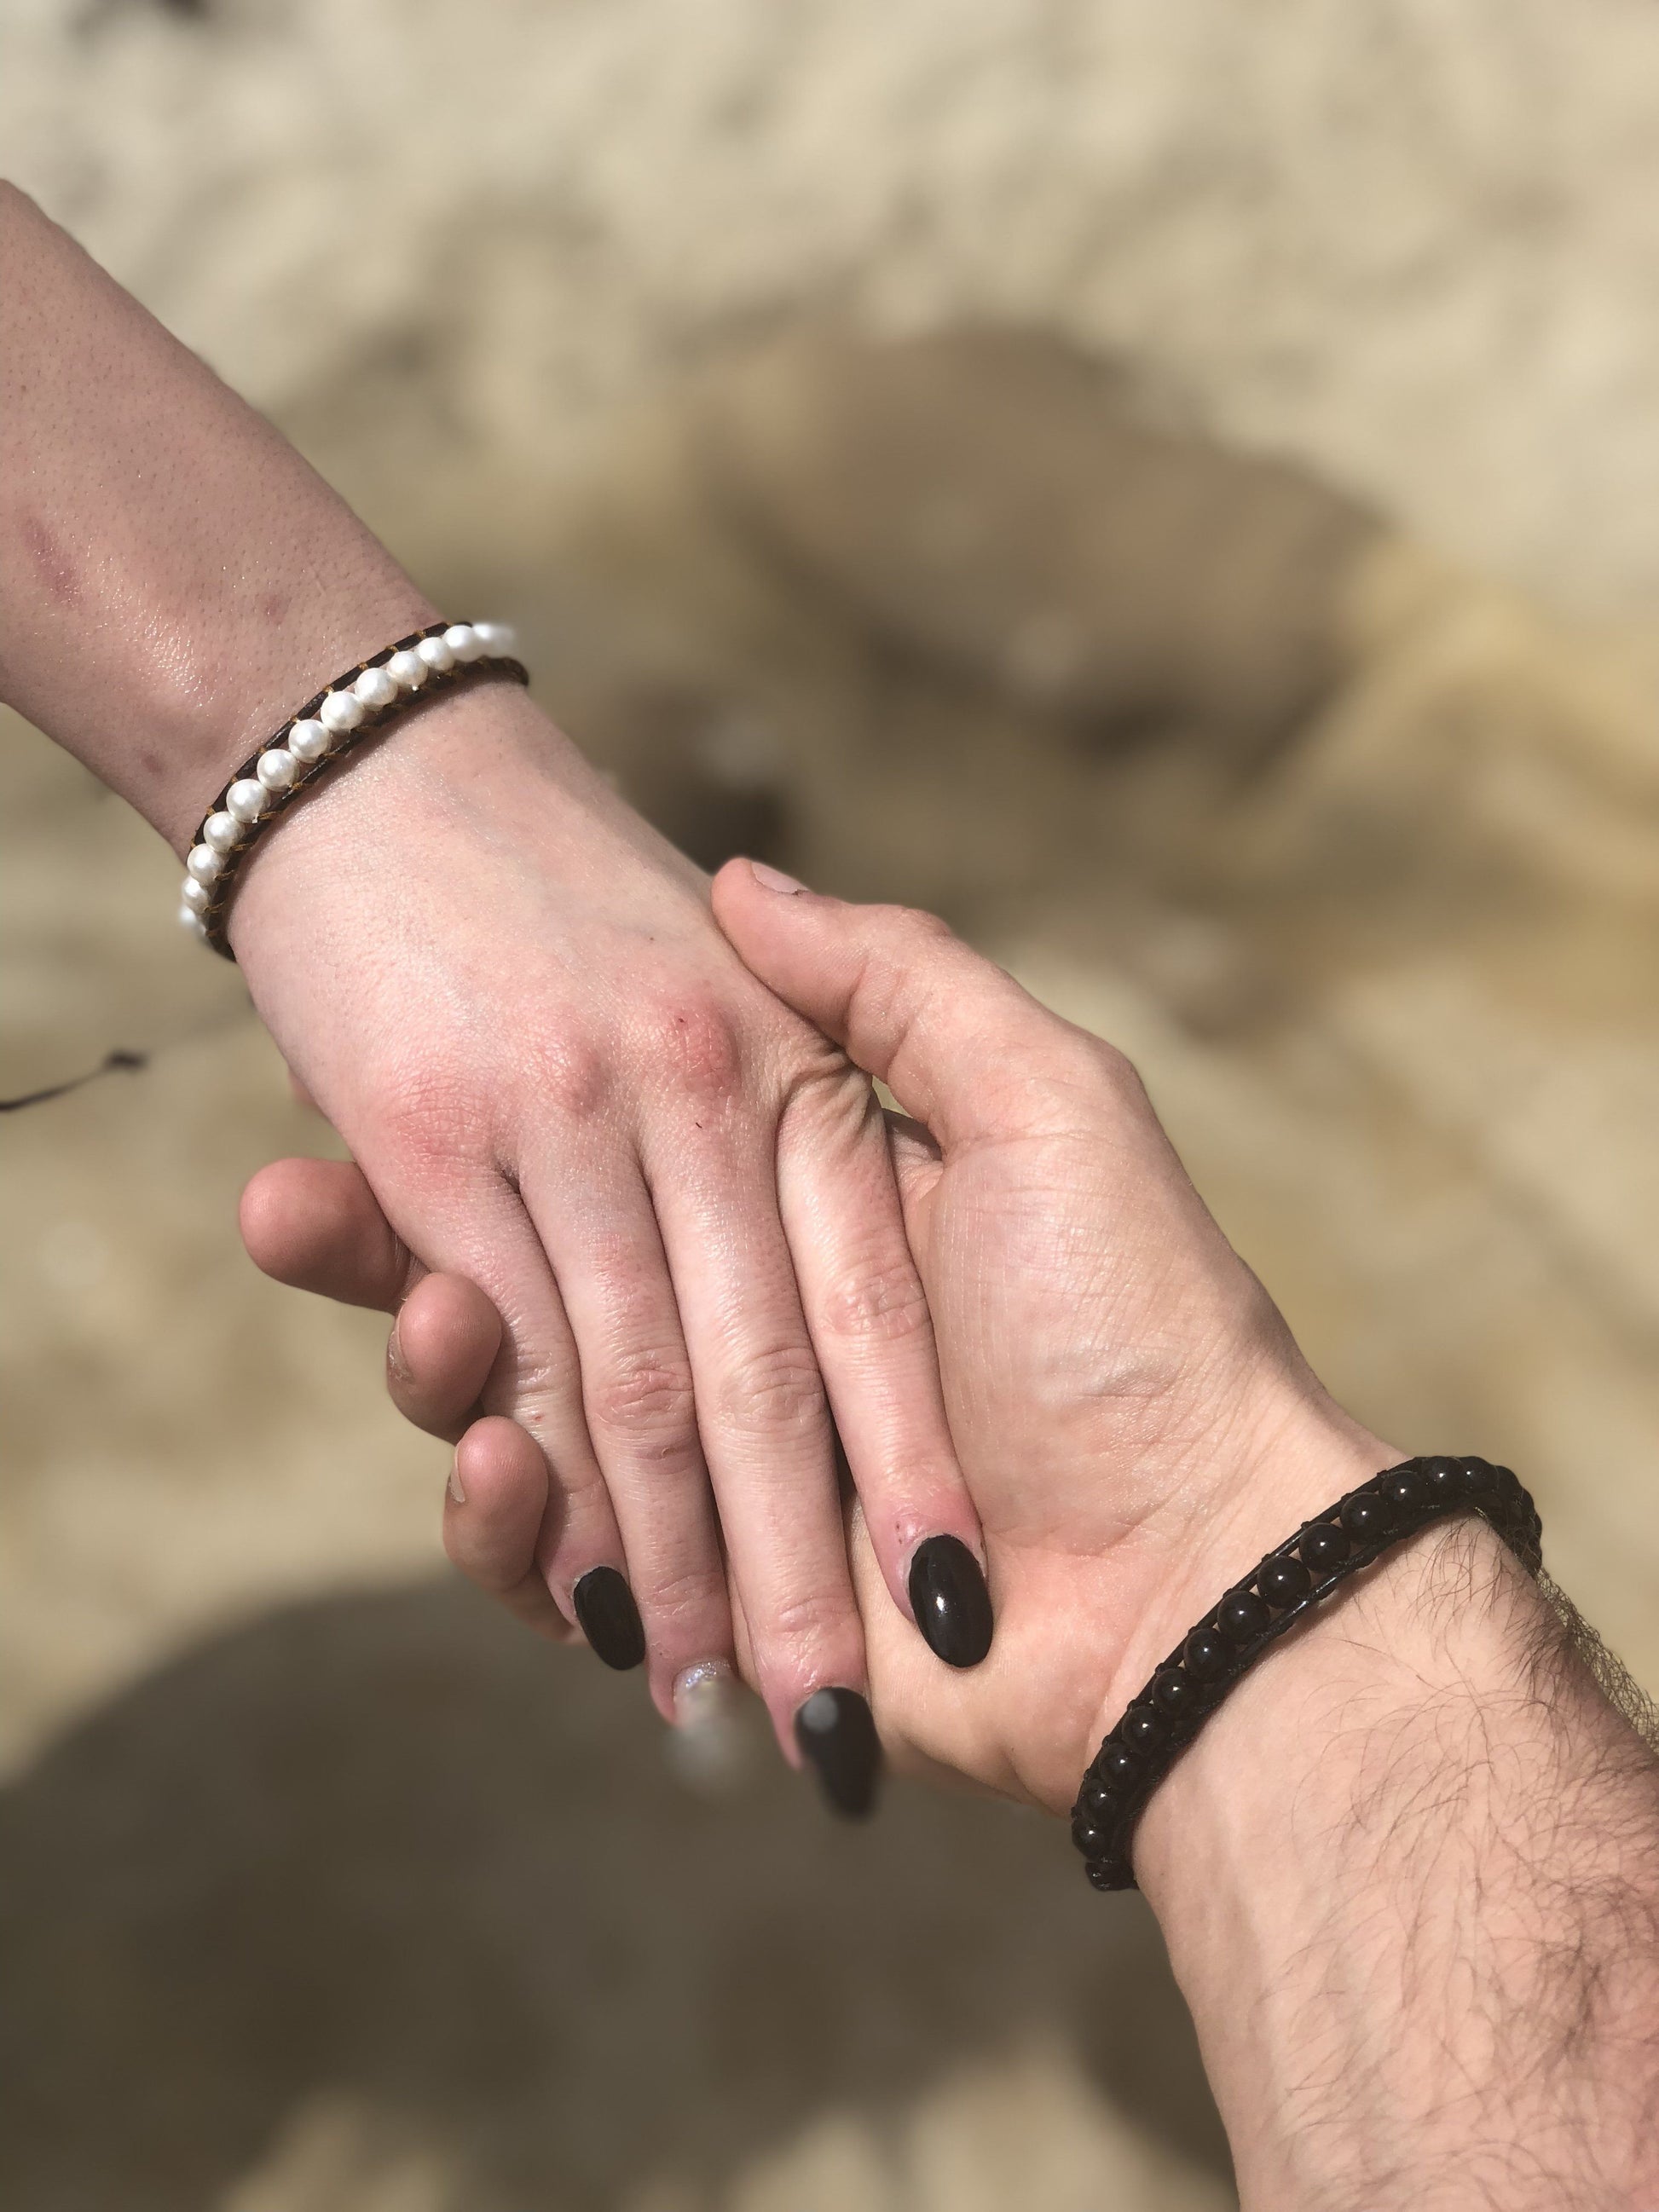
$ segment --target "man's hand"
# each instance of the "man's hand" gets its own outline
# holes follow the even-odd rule
[[[1607,1703],[1540,1591],[1481,1524],[1439,1526],[1399,1548],[1251,1670],[1176,1764],[1142,1816],[1134,1858],[1193,2013],[1250,2212],[1644,2212],[1659,2199],[1659,1774],[1650,1751]],[[1162,1655],[1227,1584],[1316,1510],[1396,1455],[1346,1419],[1314,1382],[1270,1304],[1201,1208],[1129,1069],[1109,1048],[1059,1022],[925,917],[813,898],[734,863],[715,884],[715,912],[751,969],[891,1087],[918,1121],[894,1133],[909,1233],[933,1313],[951,1425],[984,1528],[1000,1620],[995,1650],[975,1674],[943,1680],[896,1629],[858,1513],[850,1522],[878,1718],[890,1746],[1060,1812],[1102,1734]],[[263,1186],[264,1227],[292,1279],[393,1304],[396,1269],[366,1188],[350,1168],[288,1162]],[[537,1481],[519,1431],[486,1419],[462,1436],[446,1532],[453,1556],[486,1585],[525,1601]],[[394,1395],[428,1425],[458,1425],[495,1326],[474,1294],[431,1279],[403,1307]]]

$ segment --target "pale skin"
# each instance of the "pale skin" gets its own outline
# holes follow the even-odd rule
[[[839,1431],[898,1624],[915,1638],[907,1580],[918,1545],[940,1534],[983,1551],[945,1419],[928,1316],[907,1243],[883,1125],[866,1079],[738,963],[711,917],[706,879],[626,806],[521,690],[497,683],[422,706],[289,811],[257,845],[231,912],[230,937],[254,1002],[295,1074],[346,1139],[387,1219],[425,1266],[467,1278],[501,1316],[501,1343],[480,1394],[541,1455],[536,1577],[520,1601],[552,1633],[572,1629],[575,1584],[599,1566],[625,1573],[643,1622],[653,1696],[668,1715],[683,1672],[733,1655],[731,1591],[741,1601],[754,1668],[787,1757],[798,1762],[793,1716],[823,1686],[866,1686],[862,1625],[847,1568],[835,1451]],[[182,853],[228,775],[318,688],[439,611],[300,456],[12,187],[0,185],[6,312],[0,334],[0,696],[79,757]]]
[[[1156,1793],[1135,1839],[1136,1873],[1163,1925],[1253,2212],[1640,2210],[1659,2197],[1659,1765],[1599,1690],[1542,1594],[1481,1522],[1443,1525],[1400,1547],[1252,1670]],[[984,1531],[1000,1629],[983,1668],[943,1680],[893,1619],[861,1514],[850,1512],[848,1540],[866,1620],[873,1706],[890,1753],[1063,1815],[1097,1743],[1156,1663],[1227,1585],[1313,1511],[1401,1455],[1343,1414],[1306,1368],[1276,1310],[1203,1209],[1127,1062],[1048,1012],[925,916],[821,899],[734,861],[714,887],[718,920],[757,976],[890,1087],[917,1121],[893,1132],[908,1230],[935,1321],[949,1416]],[[244,1224],[255,1258],[289,1282],[398,1311],[392,1392],[411,1419],[460,1440],[444,1528],[452,1558],[481,1586],[530,1613],[541,1463],[511,1423],[469,1417],[500,1326],[473,1284],[421,1274],[349,1165],[287,1161],[250,1186]]]

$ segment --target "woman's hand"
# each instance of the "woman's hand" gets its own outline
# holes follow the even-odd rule
[[[928,1328],[868,1086],[740,967],[710,920],[704,882],[622,805],[525,696],[492,684],[419,705],[260,837],[231,912],[231,936],[256,1000],[292,1065],[349,1142],[396,1231],[423,1260],[478,1284],[504,1316],[507,1340],[484,1402],[518,1415],[545,1449],[533,1541],[549,1614],[583,1625],[614,1664],[651,1654],[653,1691],[666,1711],[677,1674],[731,1651],[727,1565],[748,1614],[755,1668],[787,1745],[795,1709],[818,1687],[865,1688],[861,1634],[846,1570],[830,1409],[842,1432],[896,1607],[905,1612],[929,1537],[979,1538],[946,1433]],[[214,793],[288,710],[342,669],[434,618],[437,611],[304,460],[18,192],[0,183],[0,253],[7,307],[0,339],[0,693],[143,811],[182,855]]]
[[[787,1747],[799,1708],[822,1687],[865,1692],[863,1639],[846,1560],[835,1450],[838,1429],[901,1632],[913,1638],[911,1583],[927,1539],[957,1538],[971,1586],[980,1534],[945,1425],[927,1307],[907,1244],[882,1122],[866,1079],[741,966],[712,920],[705,880],[623,805],[520,693],[499,685],[432,705],[297,810],[256,848],[232,914],[232,939],[258,1007],[299,1078],[346,1140],[399,1241],[426,1266],[470,1279],[501,1316],[502,1342],[486,1377],[471,1379],[486,1410],[512,1416],[542,1449],[514,1499],[518,1606],[550,1627],[581,1618],[601,1656],[627,1664],[640,1650],[620,1573],[638,1604],[657,1701],[669,1713],[679,1674],[733,1653],[727,1574],[743,1613],[750,1666]],[[971,1589],[948,1620],[927,1622],[939,1652],[959,1663],[982,1656],[989,1616]],[[256,1185],[247,1218],[258,1257],[269,1208]]]
[[[932,1310],[951,1431],[983,1529],[998,1620],[995,1650],[971,1675],[944,1675],[887,1606],[866,1515],[853,1510],[849,1547],[865,1620],[876,1714],[889,1749],[1060,1812],[1120,1707],[1219,1590],[1307,1515],[1395,1455],[1335,1408],[1305,1366],[1274,1308],[1206,1213],[1158,1123],[1133,1068],[1109,1046],[1060,1021],[928,917],[775,889],[771,872],[739,861],[716,879],[714,912],[745,963],[783,1000],[886,1081],[915,1118],[892,1133],[909,1237]],[[266,1171],[255,1254],[291,1281],[388,1305],[398,1289],[384,1233],[350,1168],[293,1162]],[[534,1602],[535,1471],[506,1425],[485,1420],[462,1437],[457,1462],[465,1502],[447,1506],[446,1541],[463,1570],[521,1608]],[[393,1395],[423,1425],[454,1432],[495,1322],[453,1285],[430,1280],[404,1307]]]

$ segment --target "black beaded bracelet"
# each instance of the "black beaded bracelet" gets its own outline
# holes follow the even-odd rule
[[[1529,1495],[1511,1471],[1476,1458],[1415,1458],[1379,1474],[1307,1522],[1226,1594],[1160,1665],[1104,1741],[1083,1783],[1073,1813],[1073,1841],[1086,1859],[1088,1880],[1103,1892],[1137,1887],[1130,1856],[1136,1825],[1150,1797],[1211,1712],[1265,1650],[1346,1580],[1424,1526],[1455,1513],[1471,1510],[1486,1520],[1531,1575],[1540,1571],[1541,1525]]]

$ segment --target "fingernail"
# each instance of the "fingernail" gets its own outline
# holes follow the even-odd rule
[[[387,1367],[393,1378],[401,1383],[407,1384],[410,1379],[410,1370],[402,1353],[398,1324],[395,1321],[387,1340],[386,1357]]]
[[[785,872],[761,860],[750,860],[750,866],[754,878],[763,887],[775,892],[792,896],[800,894],[805,888],[802,884]]]
[[[572,1595],[578,1623],[596,1656],[611,1668],[623,1672],[641,1664],[646,1654],[645,1638],[637,1607],[624,1577],[612,1567],[598,1567],[588,1571],[575,1583]]]
[[[711,1796],[728,1792],[741,1780],[749,1763],[750,1741],[740,1717],[740,1694],[731,1664],[724,1660],[712,1660],[683,1670],[673,1685],[674,1727],[669,1739],[669,1760],[678,1779],[697,1793]]]
[[[870,1707],[861,1694],[846,1687],[821,1688],[805,1702],[795,1716],[794,1728],[798,1747],[816,1770],[831,1809],[851,1820],[866,1818],[873,1808],[882,1760],[880,1747]]]
[[[459,1505],[465,1503],[465,1493],[459,1471],[459,1462],[458,1457],[452,1464],[447,1486],[450,1498]]]
[[[985,1578],[969,1547],[952,1535],[939,1534],[925,1540],[915,1553],[907,1586],[917,1626],[932,1650],[946,1663],[959,1669],[975,1666],[985,1658],[992,1643],[994,1618]]]

